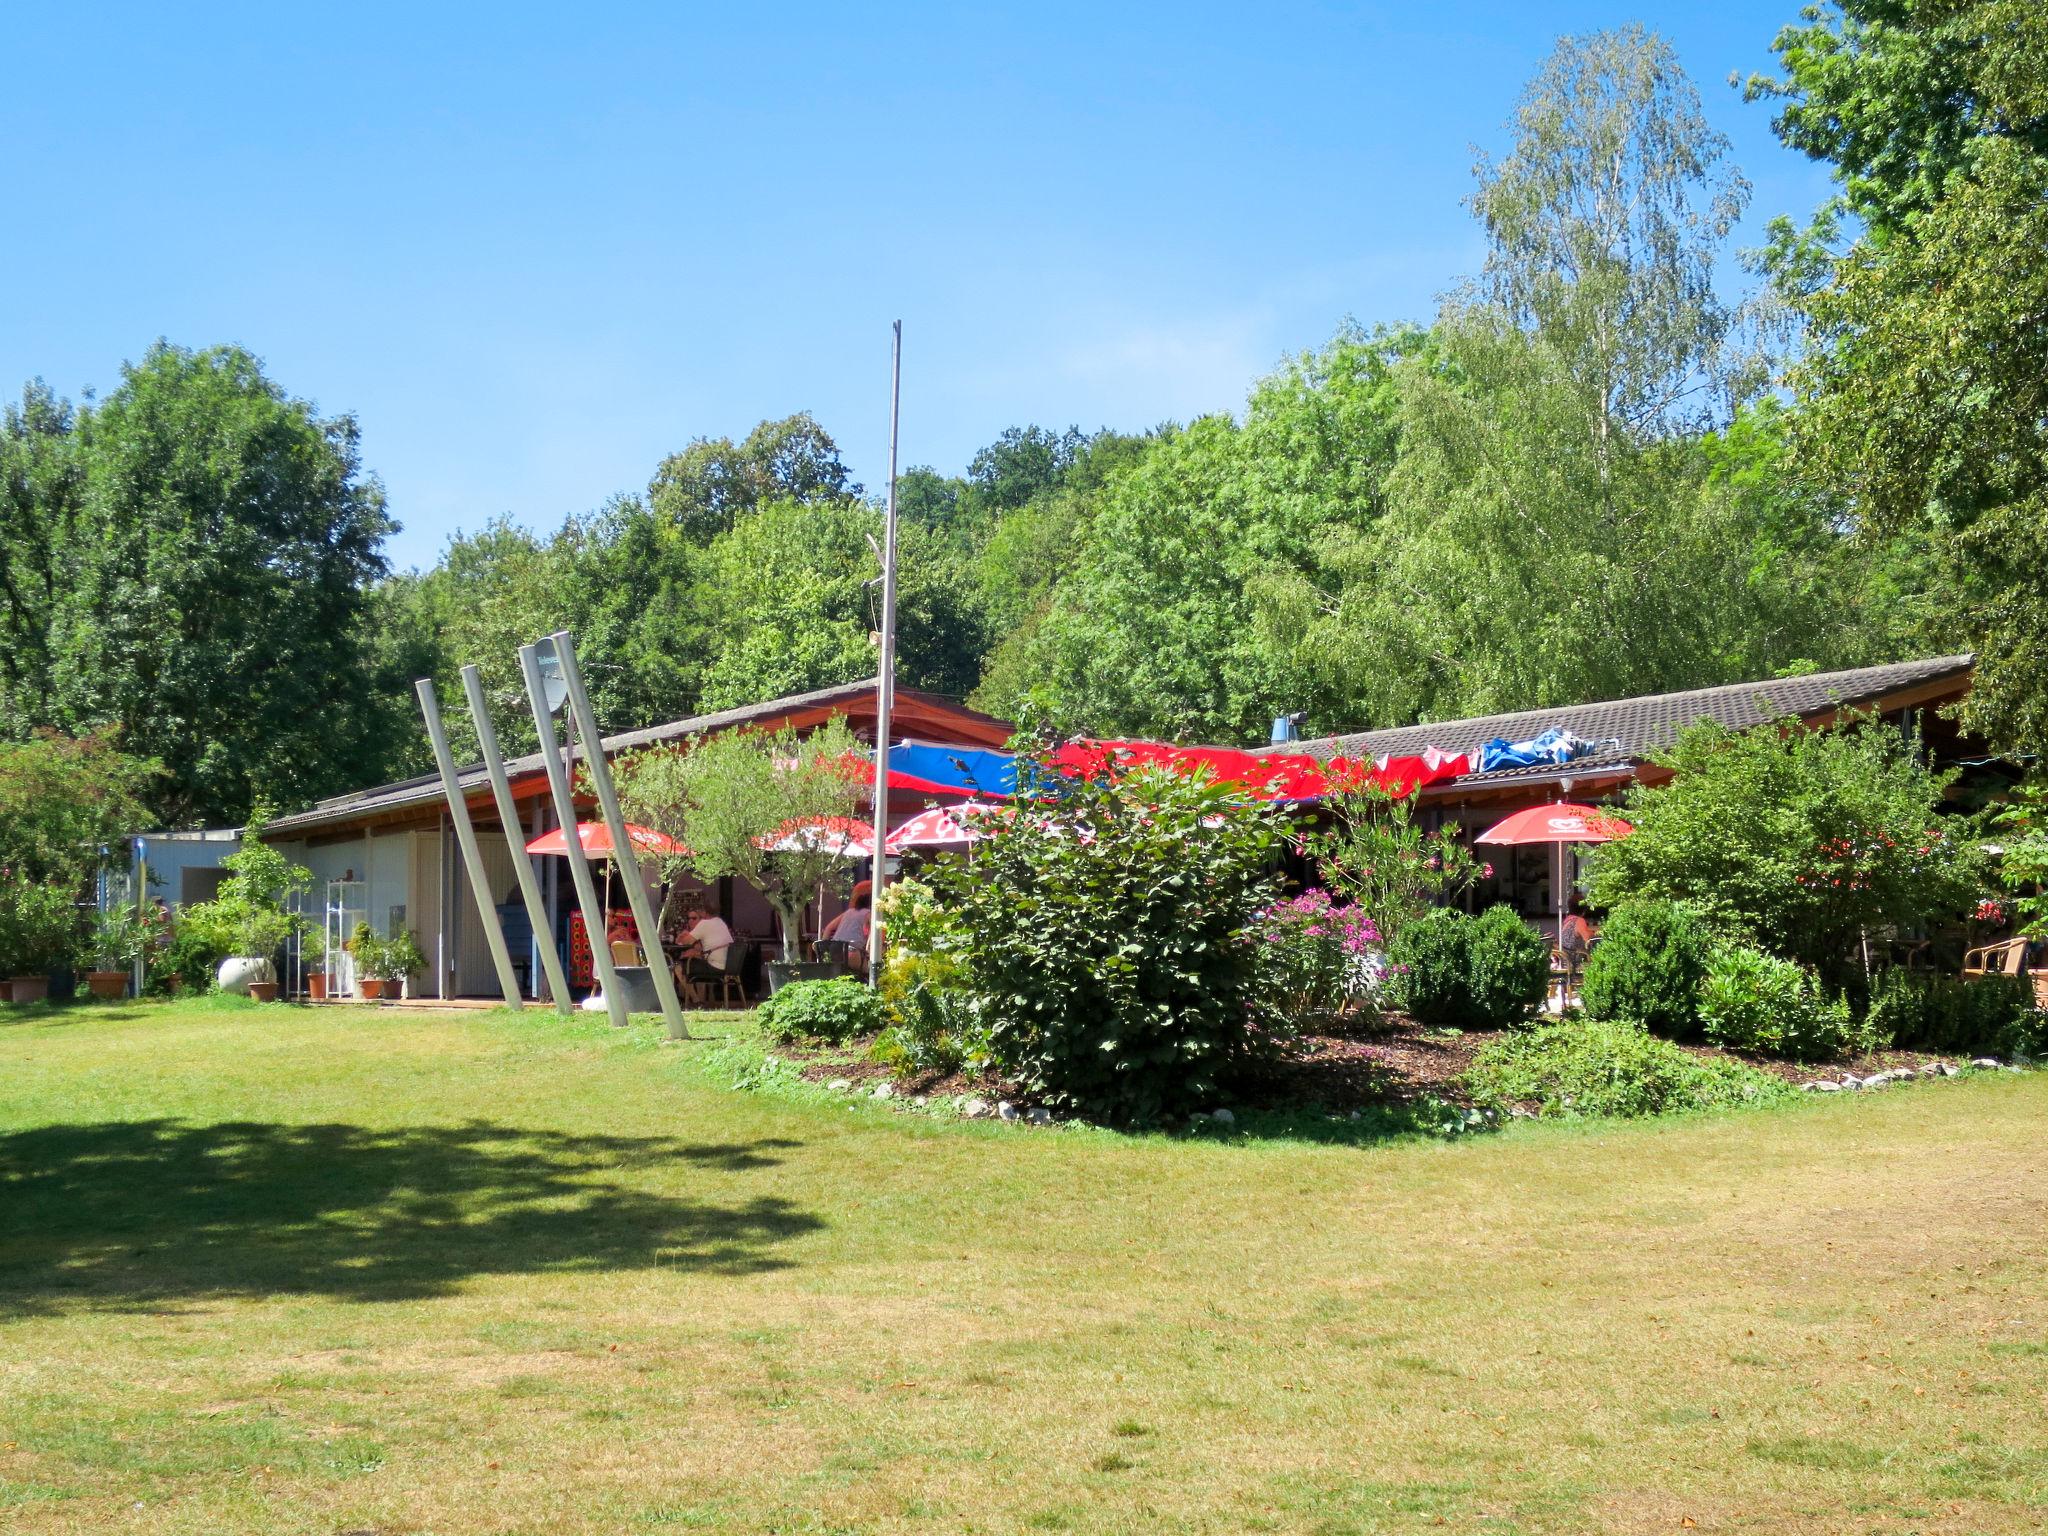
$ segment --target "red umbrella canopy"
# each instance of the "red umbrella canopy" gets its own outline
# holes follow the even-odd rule
[[[1628,836],[1635,830],[1631,824],[1600,808],[1563,802],[1532,807],[1511,815],[1479,835],[1475,842],[1506,845],[1549,843],[1600,843]]]
[[[640,856],[679,854],[687,854],[689,849],[657,830],[634,824],[627,824],[626,831],[635,853]],[[608,857],[614,852],[608,825],[603,822],[582,822],[576,828],[578,843],[588,857]],[[565,855],[568,850],[564,829],[557,828],[529,842],[526,846],[527,853]]]
[[[794,852],[825,851],[842,858],[865,859],[872,854],[872,825],[863,821],[841,816],[816,816],[787,822],[775,832],[755,839],[758,846],[770,852]]]

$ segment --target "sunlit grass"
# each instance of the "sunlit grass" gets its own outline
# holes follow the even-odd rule
[[[1986,1077],[1748,1115],[1612,1128],[1525,1126],[1477,1140],[1331,1148],[1294,1140],[1132,1138],[962,1123],[722,1087],[694,1047],[581,1019],[185,1005],[0,1013],[0,1530],[27,1532],[321,1533],[797,1531],[1483,1531],[2026,1531],[2048,1514],[2048,1075]]]

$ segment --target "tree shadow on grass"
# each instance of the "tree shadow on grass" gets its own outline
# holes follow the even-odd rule
[[[193,1123],[159,1120],[55,1125],[0,1136],[0,1316],[110,1306],[157,1307],[182,1300],[308,1292],[354,1301],[408,1300],[447,1294],[473,1275],[662,1268],[731,1275],[786,1267],[777,1246],[823,1227],[823,1219],[775,1196],[724,1204],[651,1190],[648,1174],[685,1169],[683,1181],[774,1166],[788,1139],[702,1145],[665,1137],[568,1134],[475,1121],[456,1126],[375,1130],[349,1124]]]

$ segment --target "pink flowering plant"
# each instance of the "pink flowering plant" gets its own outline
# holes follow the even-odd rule
[[[1396,797],[1373,785],[1333,795],[1325,802],[1326,824],[1307,838],[1307,850],[1315,860],[1328,887],[1361,911],[1386,939],[1436,906],[1447,904],[1492,871],[1473,857],[1454,822],[1427,831],[1415,822],[1413,797]]]
[[[1339,904],[1326,890],[1312,888],[1275,902],[1262,914],[1261,939],[1274,997],[1284,1015],[1298,1025],[1334,1020],[1348,1010],[1373,1006],[1385,974],[1378,927],[1361,906]]]

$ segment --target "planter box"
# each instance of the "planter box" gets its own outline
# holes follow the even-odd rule
[[[767,991],[771,997],[784,985],[796,981],[829,980],[846,973],[843,968],[831,962],[790,962],[777,960],[766,962]]]
[[[18,1003],[32,1003],[45,1001],[49,993],[49,978],[45,976],[17,976],[9,981],[11,1001]]]
[[[390,994],[386,989],[395,985],[381,978],[358,977],[357,988],[360,998],[367,1001],[380,1001]]]
[[[95,999],[110,1001],[125,998],[128,990],[129,978],[127,971],[94,971],[87,974],[87,984]]]
[[[308,997],[314,1001],[324,1001],[328,998],[329,978],[325,972],[310,972],[305,977]]]

